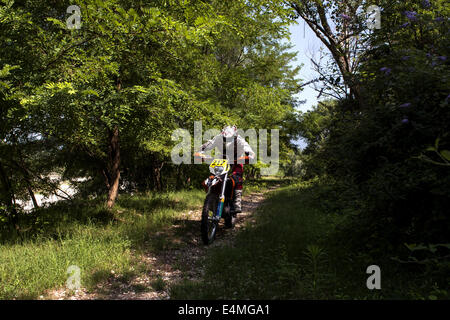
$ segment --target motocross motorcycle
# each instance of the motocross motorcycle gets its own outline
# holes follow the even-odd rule
[[[207,193],[202,211],[201,224],[201,234],[204,245],[209,245],[214,241],[219,222],[223,217],[226,229],[234,227],[235,217],[231,212],[235,183],[233,179],[229,177],[230,165],[226,159],[216,159],[210,163],[209,169],[212,174],[202,183]]]

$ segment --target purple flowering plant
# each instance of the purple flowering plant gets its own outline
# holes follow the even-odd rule
[[[417,12],[413,11],[404,11],[405,16],[410,20],[413,21],[417,20]]]
[[[422,3],[423,8],[426,8],[427,9],[431,7],[431,4],[429,0],[423,0]]]
[[[385,73],[385,75],[389,75],[392,71],[392,69],[387,67],[384,67],[380,69],[380,71]]]
[[[343,19],[347,20],[351,20],[351,17],[343,13],[342,13],[338,16],[341,17]]]

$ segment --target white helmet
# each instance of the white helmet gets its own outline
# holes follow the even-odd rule
[[[223,128],[221,134],[225,139],[229,141],[237,135],[237,128],[234,124],[233,126],[227,126]]]

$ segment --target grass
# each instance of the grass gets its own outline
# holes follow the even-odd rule
[[[69,265],[77,265],[81,270],[81,283],[83,287],[91,288],[99,282],[111,276],[112,272],[129,276],[139,271],[138,262],[132,252],[139,252],[143,250],[158,250],[157,246],[149,240],[155,232],[173,223],[182,212],[200,207],[203,202],[204,193],[201,189],[160,194],[137,195],[131,196],[124,195],[119,198],[115,210],[111,212],[104,210],[101,200],[58,204],[42,210],[33,215],[22,217],[21,228],[28,231],[22,233],[22,238],[13,238],[8,234],[4,235],[0,249],[0,299],[34,299],[48,290],[64,286],[69,276],[66,272]]]
[[[5,245],[0,250],[0,279],[1,283],[0,294],[1,299],[11,299],[15,298],[26,299],[35,298],[45,290],[64,285],[69,275],[65,273],[70,265],[77,265],[81,270],[81,281],[84,286],[92,285],[96,281],[100,281],[113,270],[123,272],[130,264],[130,242],[114,232],[114,228],[109,228],[100,233],[92,225],[85,228],[80,228],[69,237],[63,240],[50,240],[38,239],[21,244]]]
[[[245,195],[276,185],[282,186],[269,195],[267,201],[257,210],[255,223],[244,227],[237,235],[233,246],[211,247],[206,256],[198,261],[199,266],[205,266],[205,277],[198,281],[186,280],[169,288],[171,297],[177,299],[449,299],[448,281],[441,282],[423,267],[398,264],[389,253],[374,258],[370,250],[363,249],[369,239],[361,239],[362,246],[355,247],[351,220],[351,207],[342,208],[334,203],[328,187],[312,182],[297,182],[290,180],[267,178],[257,181],[247,181],[244,190]],[[156,253],[179,244],[156,235],[179,221],[180,215],[186,211],[201,208],[205,194],[201,189],[157,194],[121,195],[113,212],[104,210],[102,199],[81,202],[59,203],[33,214],[21,217],[21,238],[15,238],[6,232],[0,234],[0,299],[35,299],[49,290],[64,287],[69,276],[66,272],[69,266],[76,265],[81,269],[81,285],[89,290],[113,275],[125,282],[136,275],[149,272],[153,266],[140,262],[139,254],[150,251]],[[382,290],[368,290],[366,286],[366,267],[376,264],[382,268]],[[161,278],[155,278],[150,285],[155,290],[166,290],[169,285]],[[137,286],[136,291],[145,291],[151,288]],[[178,268],[182,270],[183,262],[177,260]]]
[[[244,184],[243,193],[244,196],[248,195],[255,192],[260,192],[268,188],[276,186],[280,186],[287,185],[291,184],[294,180],[290,179],[286,179],[282,178],[269,176],[270,177],[262,177],[261,179],[253,180],[246,180]]]
[[[376,259],[371,256],[369,251],[353,249],[347,242],[351,233],[348,215],[335,210],[327,210],[318,196],[326,197],[326,187],[307,182],[301,182],[280,188],[272,194],[263,206],[258,209],[256,223],[247,227],[238,234],[234,246],[226,246],[211,248],[204,260],[199,263],[206,265],[205,277],[200,281],[185,281],[170,288],[172,299],[434,299],[448,299],[448,283],[443,282],[439,284],[422,269],[417,269],[401,265],[393,261],[388,253]],[[382,290],[369,290],[366,286],[366,280],[370,275],[365,272],[369,265],[379,265],[381,269],[381,280]]]

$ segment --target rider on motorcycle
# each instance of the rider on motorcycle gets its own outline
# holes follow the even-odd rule
[[[242,211],[241,206],[243,183],[243,166],[242,161],[237,161],[243,159],[247,165],[250,160],[254,159],[255,154],[249,144],[245,140],[244,138],[237,134],[237,130],[236,126],[227,126],[222,129],[221,133],[201,146],[201,151],[196,153],[195,156],[204,157],[204,152],[217,148],[222,151],[222,158],[226,159],[228,154],[228,159],[232,165],[231,170],[231,177],[235,183],[233,202],[232,214],[241,213]],[[230,150],[233,150],[233,155],[229,156]]]

